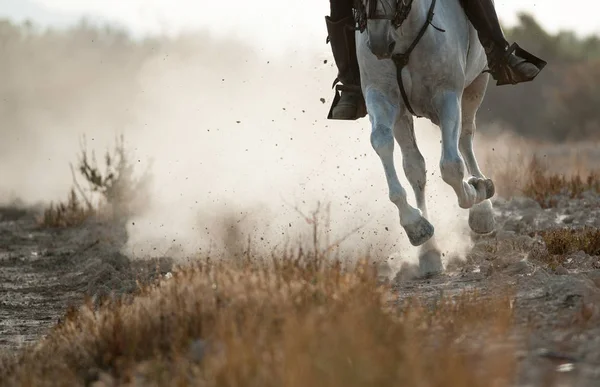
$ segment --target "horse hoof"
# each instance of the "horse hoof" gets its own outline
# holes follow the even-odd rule
[[[485,192],[485,199],[491,199],[495,194],[495,185],[491,179],[483,179],[475,177],[471,177],[468,181],[469,184],[475,188],[478,192],[482,191]]]
[[[434,228],[432,224],[426,219],[424,217],[420,216],[418,220],[411,224],[408,224],[403,226],[410,242],[414,246],[419,246],[423,244],[429,240],[433,236],[434,232]]]
[[[441,253],[438,249],[433,249],[419,254],[419,275],[422,277],[429,277],[437,275],[442,273],[444,269],[441,258]]]
[[[488,234],[494,231],[495,227],[495,222],[492,205],[491,201],[488,199],[474,206],[469,210],[469,214],[468,223],[472,231],[478,234]]]

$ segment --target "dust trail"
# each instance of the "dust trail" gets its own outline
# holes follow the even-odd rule
[[[124,251],[133,256],[163,255],[188,256],[204,250],[216,252],[224,248],[222,231],[231,221],[241,232],[240,238],[251,236],[254,248],[268,250],[311,229],[291,206],[297,206],[307,214],[315,207],[317,202],[331,203],[331,239],[336,240],[360,226],[364,227],[341,245],[342,252],[364,252],[367,248],[378,254],[400,253],[404,257],[413,257],[415,249],[410,246],[399,224],[397,211],[387,198],[387,189],[380,162],[369,142],[369,125],[366,119],[355,122],[333,122],[325,119],[331,96],[330,84],[335,71],[327,50],[287,53],[275,58],[265,57],[234,41],[196,44],[195,51],[167,57],[160,55],[147,63],[140,75],[140,81],[145,87],[143,98],[137,101],[137,125],[145,129],[133,140],[140,158],[152,157],[155,161],[156,185],[153,192],[154,206],[147,214],[131,222],[128,230],[130,239]],[[440,155],[439,130],[424,121],[417,121],[418,140],[429,167],[429,199],[431,215],[443,248],[450,253],[460,252],[465,248],[466,212],[459,209],[453,191],[440,179],[438,164]],[[402,175],[413,202],[412,191]],[[400,172],[400,156],[398,147],[397,158]],[[320,102],[321,96],[328,101],[324,104]],[[225,53],[219,47],[229,47]]]
[[[76,161],[81,134],[88,137],[88,148],[101,154],[122,131],[129,147],[142,168],[154,159],[153,205],[148,212],[128,223],[129,240],[123,252],[136,257],[163,255],[182,257],[204,252],[230,252],[232,244],[241,245],[251,236],[254,248],[268,250],[310,233],[310,227],[293,207],[309,214],[318,201],[331,204],[331,242],[363,226],[340,246],[341,252],[353,257],[369,249],[380,257],[395,253],[409,259],[415,254],[399,224],[397,210],[387,197],[387,189],[380,161],[369,143],[369,121],[339,122],[325,120],[332,93],[330,86],[336,72],[328,46],[269,54],[233,38],[216,37],[207,32],[138,47],[118,39],[102,47],[84,38],[95,33],[85,30],[73,32],[72,38],[39,37],[34,46],[14,44],[7,48],[11,61],[11,76],[3,79],[2,88],[15,106],[2,105],[4,117],[0,147],[0,201],[11,195],[30,202],[64,199],[72,181],[68,163]],[[440,138],[438,129],[425,121],[416,120],[417,138],[427,161],[430,215],[442,248],[449,253],[460,253],[469,245],[465,237],[467,212],[459,209],[453,192],[439,177]],[[66,62],[61,46],[78,48]],[[414,204],[413,193],[401,172],[400,176]],[[398,170],[402,171],[400,154],[397,146]]]

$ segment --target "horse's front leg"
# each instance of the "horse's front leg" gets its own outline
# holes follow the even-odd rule
[[[435,97],[434,102],[439,116],[439,120],[442,133],[442,153],[440,163],[440,167],[442,179],[454,189],[458,199],[458,203],[461,208],[468,209],[481,202],[492,197],[494,193],[494,187],[491,181],[492,180],[473,178],[468,181],[464,181],[465,169],[465,164],[459,152],[459,139],[461,132],[462,121],[461,112],[461,98],[459,92],[449,91],[444,91]]]
[[[417,145],[415,136],[413,119],[411,115],[402,114],[397,118],[394,128],[394,135],[400,147],[402,155],[404,173],[413,189],[417,205],[424,218],[429,220],[428,215],[426,199],[426,185],[427,175],[425,160]],[[427,242],[420,246],[419,257],[419,261],[420,275],[427,276],[439,273],[443,271],[443,265],[441,259],[441,252],[433,236]]]
[[[378,89],[370,88],[366,93],[365,100],[372,127],[370,140],[373,148],[382,162],[388,186],[390,201],[395,204],[399,211],[400,223],[404,229],[412,245],[419,246],[428,241],[434,234],[434,228],[422,215],[421,211],[411,206],[407,200],[407,193],[399,181],[393,159],[394,145],[394,138],[393,129],[398,112],[399,106],[397,99]]]

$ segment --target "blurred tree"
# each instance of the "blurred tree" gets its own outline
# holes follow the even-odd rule
[[[479,114],[479,124],[498,123],[526,137],[557,141],[572,140],[580,140],[591,137],[599,138],[598,121],[594,116],[600,97],[600,72],[598,68],[600,57],[600,39],[595,36],[581,38],[571,31],[562,31],[554,35],[548,34],[530,14],[520,14],[517,25],[511,28],[504,28],[509,41],[516,41],[520,45],[548,62],[547,66],[534,81],[513,86],[496,87],[494,81],[490,81],[487,94]],[[481,129],[485,131],[485,124]]]
[[[112,25],[96,26],[85,20],[69,29],[42,29],[30,22],[16,24],[0,19],[0,114],[2,118],[0,129],[5,133],[26,133],[34,118],[69,124],[76,106],[80,109],[86,106],[99,116],[123,116],[119,119],[125,123],[131,113],[127,108],[128,104],[140,91],[141,86],[137,84],[139,71],[147,60],[160,52],[176,54],[184,57],[201,52],[209,56],[222,54],[222,42],[203,38],[201,33],[183,35],[175,39],[156,37],[143,40],[133,40],[125,30]],[[522,47],[548,61],[548,65],[534,81],[513,86],[496,87],[492,80],[478,117],[481,131],[489,130],[489,123],[497,123],[526,137],[555,141],[576,140],[600,137],[600,119],[595,118],[600,99],[600,38],[596,36],[580,37],[571,31],[561,31],[553,35],[544,30],[532,15],[520,14],[516,26],[504,29],[508,40],[518,42]],[[238,57],[253,55],[249,48],[247,52],[237,53]]]
[[[559,141],[589,139],[600,139],[600,116],[598,112],[600,101],[600,60],[596,60],[573,64],[566,70],[561,80],[559,87],[553,89],[547,96],[548,105],[546,119],[553,124],[555,139]]]

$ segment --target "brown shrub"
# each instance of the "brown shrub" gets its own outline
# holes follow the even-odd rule
[[[483,160],[483,170],[494,180],[497,192],[499,196],[509,199],[514,196],[526,196],[535,200],[544,208],[554,207],[557,203],[556,195],[563,194],[570,198],[580,198],[585,191],[591,191],[600,192],[600,171],[597,167],[599,154],[596,147],[591,144],[569,144],[561,146],[552,146],[529,140],[520,139],[510,135],[505,134],[489,138],[483,137],[484,147],[492,150]],[[588,168],[591,164],[596,168]]]
[[[72,188],[69,193],[68,199],[64,202],[50,203],[49,207],[45,209],[43,214],[39,220],[40,226],[46,228],[56,228],[75,227],[80,225],[87,219],[95,215],[96,213],[95,209],[90,204],[82,204],[74,188]]]
[[[523,194],[536,200],[543,208],[547,208],[555,206],[557,202],[553,196],[560,194],[565,194],[570,198],[580,198],[583,192],[590,190],[600,192],[600,174],[596,171],[592,171],[586,176],[576,173],[569,176],[562,174],[557,174],[551,173],[547,164],[541,162],[538,157],[534,156],[530,161],[528,167],[528,177],[523,188]]]
[[[83,189],[76,178],[75,169],[71,166],[74,187],[70,190],[67,202],[51,203],[39,220],[40,226],[48,228],[59,228],[80,226],[87,218],[95,217],[107,221],[121,220],[142,211],[149,203],[148,189],[151,178],[148,170],[139,178],[134,178],[134,164],[130,161],[125,146],[124,137],[120,136],[117,140],[112,154],[107,151],[104,156],[104,171],[99,167],[94,151],[89,155],[87,150],[82,146],[77,166],[77,170],[88,184],[88,193]],[[98,200],[93,200],[94,194]]]
[[[515,370],[515,352],[509,336],[513,315],[508,293],[489,299],[475,293],[441,297],[435,305],[425,306],[414,299],[397,308],[389,287],[378,283],[373,265],[364,261],[351,268],[343,268],[339,262],[298,251],[267,262],[251,258],[217,262],[203,261],[176,272],[172,278],[142,289],[132,302],[109,301],[95,311],[91,302],[78,311],[74,310],[38,345],[28,349],[17,358],[0,364],[0,385],[84,385],[100,379],[107,385],[117,382],[127,385],[159,386],[166,385],[235,386],[417,386],[510,386]]]
[[[529,236],[539,235],[545,243],[545,247],[531,251],[530,257],[547,265],[550,269],[554,270],[567,262],[569,255],[581,251],[589,255],[596,256],[600,256],[600,228],[588,226],[574,228],[570,227],[558,227],[535,232]]]
[[[558,228],[542,231],[539,233],[546,245],[549,253],[554,254],[563,255],[572,253],[582,251],[590,255],[600,255],[600,229],[594,227],[587,226],[579,228]]]
[[[106,151],[104,155],[104,171],[99,167],[94,150],[90,155],[83,145],[80,153],[77,169],[88,185],[90,193],[99,194],[105,204],[111,211],[111,218],[126,218],[143,210],[148,203],[148,186],[151,181],[151,176],[148,168],[139,179],[134,176],[134,165],[131,161],[125,145],[124,135],[120,135],[116,140],[113,152]]]

